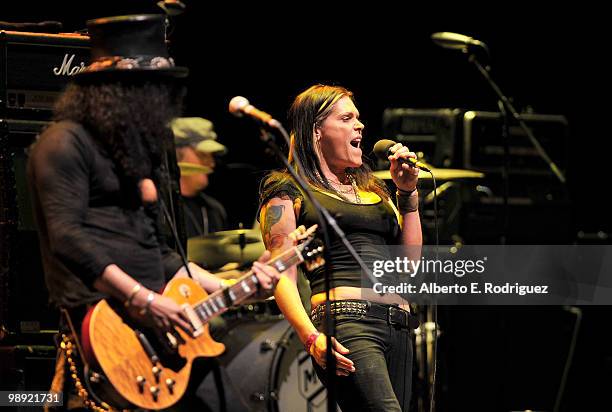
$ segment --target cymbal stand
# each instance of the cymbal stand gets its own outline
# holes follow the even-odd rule
[[[417,410],[420,412],[427,412],[431,411],[431,395],[435,381],[435,366],[434,364],[436,347],[436,339],[441,335],[440,326],[436,324],[433,305],[428,305],[424,311],[419,311],[419,316],[420,326],[414,331],[415,335],[415,352],[417,368],[418,372],[417,376],[420,388],[417,397]]]

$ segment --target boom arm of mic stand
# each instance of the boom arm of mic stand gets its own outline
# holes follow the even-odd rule
[[[506,107],[513,117],[524,131],[528,137],[531,143],[539,154],[544,160],[561,183],[566,184],[566,179],[564,175],[547,153],[533,134],[531,130],[524,122],[507,97],[503,93],[496,83],[491,78],[488,70],[482,66],[474,54],[473,53],[469,55],[468,60],[475,65],[480,72]]]

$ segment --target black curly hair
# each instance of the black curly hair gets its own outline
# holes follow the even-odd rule
[[[141,179],[152,176],[155,170],[160,164],[164,150],[164,143],[169,137],[168,122],[179,115],[184,94],[184,88],[177,84],[160,81],[155,82],[130,80],[129,82],[115,81],[107,81],[99,83],[74,83],[69,85],[56,103],[54,113],[54,121],[69,120],[79,123],[85,127],[108,154],[115,164],[121,184],[127,195],[137,195],[137,184]]]

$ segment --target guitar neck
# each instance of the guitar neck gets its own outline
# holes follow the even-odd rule
[[[208,296],[205,300],[194,305],[193,309],[203,323],[207,323],[211,319],[226,311],[231,306],[238,305],[256,293],[259,288],[259,282],[252,270],[251,270],[238,279],[237,282],[229,287],[216,291]],[[280,255],[265,264],[275,267],[278,272],[282,272],[295,265],[300,264],[303,260],[300,249],[296,246],[286,251]]]

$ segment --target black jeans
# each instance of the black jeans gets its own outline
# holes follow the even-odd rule
[[[347,377],[336,377],[336,390],[338,403],[344,412],[361,411],[398,411],[408,412],[411,396],[413,349],[411,335],[409,329],[399,329],[382,320],[361,315],[340,314],[335,316],[336,322],[336,339],[351,351],[345,356],[353,361],[356,370]],[[312,360],[319,379],[327,386],[326,371]],[[315,325],[319,331],[323,331],[323,322],[315,321]]]

